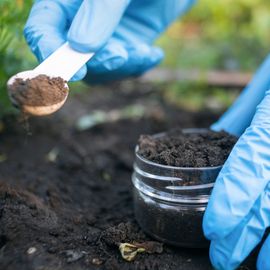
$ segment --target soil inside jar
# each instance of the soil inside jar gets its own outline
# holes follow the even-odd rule
[[[227,158],[237,140],[235,136],[231,135],[224,131],[216,132],[210,130],[202,133],[185,133],[180,129],[176,129],[168,132],[165,136],[159,137],[145,135],[141,135],[139,139],[139,149],[138,154],[146,159],[159,164],[181,167],[209,167],[222,165]]]
[[[153,198],[142,190],[138,190],[134,187],[134,197],[135,215],[138,222],[144,231],[157,239],[172,245],[186,247],[199,248],[208,247],[209,243],[204,236],[202,228],[202,222],[207,202],[201,203],[199,200],[196,204],[193,202],[195,194],[189,195],[185,193],[185,202],[173,203],[167,200],[164,194],[164,200]],[[159,136],[142,135],[139,140],[139,146],[137,154],[146,159],[159,164],[180,167],[198,168],[219,166],[223,164],[229,155],[231,150],[238,139],[224,131],[217,132],[206,130],[200,133],[182,131],[181,129],[176,129]],[[214,182],[221,168],[216,168],[212,173],[209,169],[204,171],[195,169],[188,173],[184,170],[175,170],[171,176],[183,179],[177,183],[180,186],[195,186]],[[157,178],[154,188],[152,189],[159,189],[159,182]],[[205,194],[209,195],[210,190]],[[137,177],[135,172],[134,177]]]
[[[9,85],[9,92],[11,97],[16,103],[20,107],[24,105],[37,106],[42,106],[53,105],[58,103],[64,100],[68,93],[68,89],[66,86],[66,82],[60,77],[55,77],[51,78],[45,75],[39,75],[31,79],[24,80],[20,78],[16,79],[13,84]]]
[[[158,240],[175,246],[193,248],[204,248],[209,246],[209,241],[204,236],[202,228],[202,222],[205,209],[204,207],[200,208],[194,206],[187,209],[185,209],[176,204],[158,201],[150,198],[135,189],[133,194],[135,215],[138,222],[145,232]]]

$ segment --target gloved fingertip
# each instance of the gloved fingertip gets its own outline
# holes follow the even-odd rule
[[[81,80],[85,77],[87,73],[87,68],[85,64],[71,79],[70,81],[77,81]]]
[[[36,56],[40,63],[45,59],[64,43],[66,40],[65,36],[67,23],[67,15],[65,11],[64,5],[60,3],[62,1],[32,1],[36,3],[34,3],[24,28],[24,37],[33,52]]]
[[[118,69],[124,65],[128,59],[128,54],[126,50],[123,46],[112,41],[110,41],[103,49],[96,53],[92,60],[87,63],[88,69],[93,71],[96,73],[111,71]]]
[[[82,41],[82,38],[79,42],[78,39],[71,38],[69,32],[67,36],[67,41],[68,41],[70,46],[75,50],[84,53],[94,52],[96,51],[101,47],[105,44],[100,44],[98,41],[96,45],[93,41],[92,43]]]
[[[94,70],[96,72],[112,71],[117,69],[124,65],[125,64],[127,60],[125,57],[119,56],[115,56],[110,58],[105,60],[106,61],[101,61],[97,59],[94,59],[88,62],[87,65],[90,70]]]
[[[270,251],[270,234],[267,239],[265,241],[262,247],[258,256],[257,263],[257,269],[260,270],[269,270],[270,268],[270,261],[269,257]]]
[[[120,56],[115,56],[117,57],[114,57],[108,60],[103,63],[104,67],[109,71],[111,71],[119,68],[124,65],[127,59]]]
[[[217,132],[223,130],[227,132],[232,135],[239,137],[242,133],[243,132],[239,132],[239,130],[232,125],[230,124],[225,123],[224,119],[221,117],[219,120],[210,126],[210,129]]]
[[[210,126],[210,129],[213,131],[220,131],[221,129],[218,123],[218,122],[215,123]]]
[[[224,251],[224,249],[219,246],[218,242],[214,241],[211,241],[209,252],[209,256],[211,263],[215,269],[224,269],[229,270],[234,268],[230,268],[228,264],[227,263],[227,257]]]
[[[59,48],[65,43],[65,40],[61,39],[60,37],[58,38],[55,37],[54,41],[49,42],[49,39],[46,39],[48,40],[48,44],[46,44],[46,40],[44,40],[38,45],[37,52],[34,54],[36,54],[39,61],[40,62],[44,61],[47,58]]]
[[[149,47],[149,46],[145,44],[141,44],[135,48],[130,53],[130,57],[129,62],[130,60],[131,71],[132,71],[130,75],[134,76],[138,76],[144,73],[160,63],[164,56],[163,52],[160,48],[156,47]]]
[[[154,59],[153,60],[157,63],[159,63],[164,57],[164,53],[162,49],[158,47],[153,47],[152,50],[152,54]]]
[[[217,211],[215,208],[215,201],[214,199],[214,204],[212,199],[209,200],[208,205],[203,218],[203,222],[202,225],[204,234],[207,239],[212,240],[213,240],[224,237],[225,235],[225,231],[222,230],[223,226],[221,226],[220,221],[218,218],[216,213]]]
[[[204,236],[209,240],[213,240],[211,238],[211,227],[213,227],[209,225],[209,222],[207,213],[206,211],[203,218],[203,222],[202,224]]]
[[[161,62],[164,57],[164,52],[158,47],[152,47],[151,46],[150,51],[148,56],[146,53],[144,63],[141,69],[141,73],[143,73],[157,65]]]
[[[62,45],[66,42],[65,41],[63,34],[59,32],[52,29],[47,29],[45,33],[40,33],[40,38],[38,38],[32,33],[27,33],[25,37],[32,51],[35,55],[40,63],[41,62],[43,61]]]

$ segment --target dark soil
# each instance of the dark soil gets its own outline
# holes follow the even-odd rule
[[[223,165],[229,155],[232,148],[238,139],[224,131],[218,132],[210,131],[199,133],[184,133],[179,129],[169,131],[169,132],[162,137],[158,137],[146,135],[142,135],[139,140],[139,149],[138,153],[143,157],[149,160],[160,164],[181,167],[209,167]]]
[[[140,134],[153,134],[174,127],[206,127],[218,118],[216,114],[205,112],[191,113],[177,109],[163,101],[159,92],[154,91],[151,86],[125,82],[120,85],[112,85],[110,90],[103,88],[92,89],[92,92],[70,99],[65,107],[54,115],[43,119],[33,119],[26,123],[11,119],[5,121],[5,127],[0,136],[0,270],[20,270],[43,269],[49,270],[70,269],[95,269],[110,270],[115,269],[156,270],[202,270],[211,269],[207,250],[200,251],[175,248],[165,245],[162,253],[139,253],[133,262],[123,261],[118,248],[119,243],[130,242],[143,243],[153,240],[142,232],[134,219],[131,177],[134,154],[134,148]],[[129,104],[139,104],[149,108],[154,107],[158,113],[147,117],[123,120],[100,125],[84,131],[77,131],[74,127],[78,117],[97,109],[106,111],[122,108]],[[256,269],[251,267],[242,269]]]
[[[24,105],[39,106],[53,105],[60,102],[65,99],[66,95],[68,94],[68,90],[66,87],[66,83],[63,79],[59,77],[51,78],[45,75],[40,75],[32,79],[28,79],[24,80],[19,78],[16,79],[12,85],[9,85],[9,93],[12,100],[16,102],[19,107]]]
[[[135,213],[136,219],[145,232],[152,236],[156,239],[175,246],[191,248],[208,248],[210,243],[204,236],[202,228],[202,222],[205,209],[205,205],[200,205],[200,207],[182,207],[178,204],[167,202],[161,202],[150,197],[134,189],[134,197]]]

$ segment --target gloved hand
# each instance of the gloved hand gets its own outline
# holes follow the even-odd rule
[[[210,251],[210,258],[212,263],[216,269],[224,269],[228,270],[237,268],[239,265],[262,239],[266,228],[270,226],[270,89],[270,60],[269,56],[255,75],[252,81],[229,110],[212,128],[216,130],[224,129],[236,135],[241,135],[219,175],[212,193],[203,221],[203,227],[206,237],[211,240]],[[266,270],[270,269],[270,235],[261,248],[257,262],[257,268],[260,270]]]
[[[94,58],[85,65],[73,78],[73,80],[80,80],[87,74],[86,81],[91,82],[97,82],[123,78],[127,76],[138,75],[146,71],[159,63],[163,57],[163,53],[161,49],[151,45],[154,41],[168,26],[173,21],[180,15],[184,13],[196,0],[115,0],[117,1],[108,0],[37,0],[32,9],[24,31],[26,39],[32,50],[40,62],[44,60],[67,40],[74,49],[83,52],[96,52]]]

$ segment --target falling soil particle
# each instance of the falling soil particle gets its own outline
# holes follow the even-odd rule
[[[222,165],[226,160],[230,152],[237,140],[235,136],[229,134],[224,131],[219,132],[209,131],[211,130],[201,133],[185,133],[180,129],[176,129],[169,132],[164,136],[158,137],[146,135],[142,135],[139,140],[139,155],[149,160],[160,164],[181,167],[209,167]]]
[[[59,77],[51,78],[45,75],[39,75],[31,79],[24,80],[18,77],[14,82],[14,83],[9,86],[9,93],[12,100],[20,107],[24,105],[36,106],[40,106],[53,105],[58,103],[64,100],[68,93],[68,88],[66,87],[66,83],[63,79]]]

